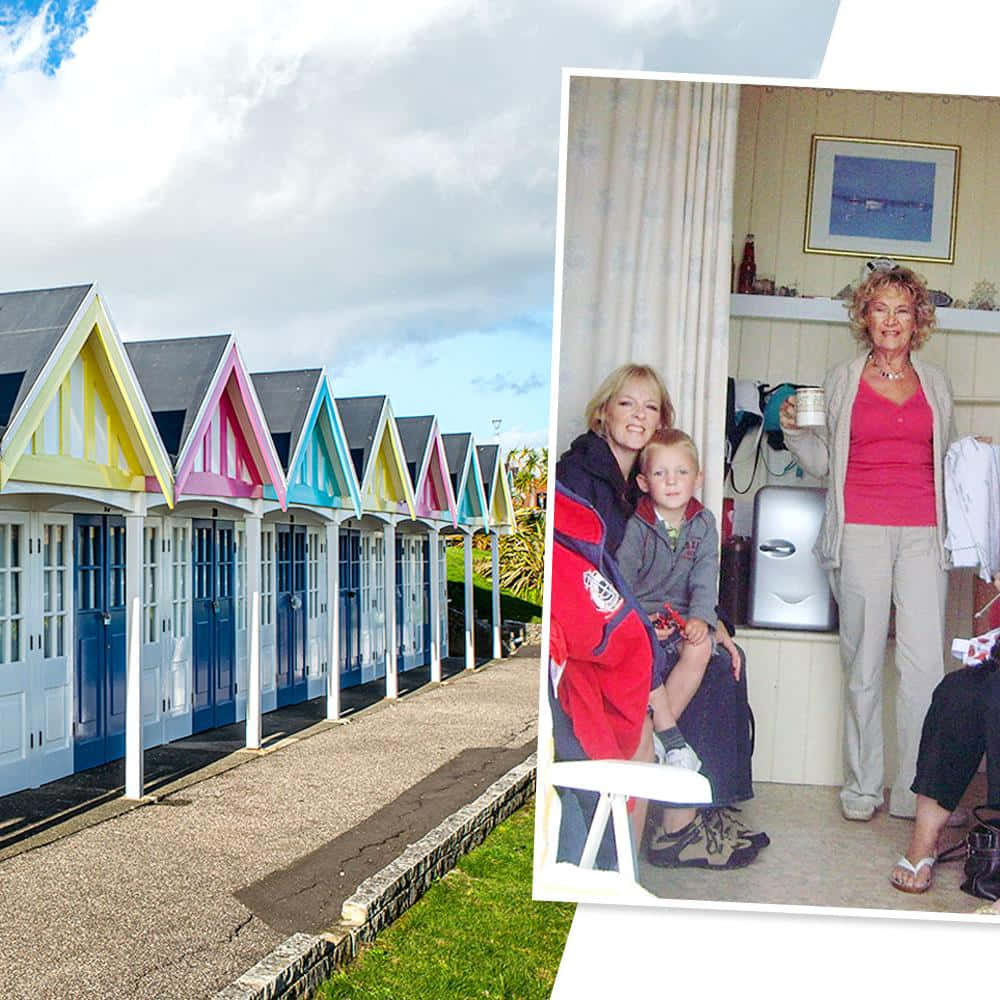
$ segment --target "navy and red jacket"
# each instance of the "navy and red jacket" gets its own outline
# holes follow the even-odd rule
[[[647,708],[654,658],[664,655],[649,621],[632,596],[613,559],[605,552],[605,524],[592,506],[557,482],[555,493],[551,601],[550,658],[563,666],[557,689],[558,700],[572,723],[574,735],[590,759],[631,759],[638,749]]]

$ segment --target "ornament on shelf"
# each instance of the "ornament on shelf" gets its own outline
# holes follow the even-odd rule
[[[997,285],[984,279],[974,285],[970,294],[968,306],[973,309],[992,311],[997,308],[996,303]]]
[[[754,286],[756,274],[754,243],[754,235],[750,232],[747,236],[737,278],[737,291],[742,294],[751,294],[755,291]]]
[[[899,266],[898,263],[890,258],[882,257],[868,260],[862,268],[861,280],[865,280],[869,275],[877,271],[881,271],[886,272],[895,270]]]

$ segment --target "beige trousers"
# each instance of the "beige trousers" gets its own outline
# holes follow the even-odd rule
[[[943,675],[943,641],[947,572],[940,567],[936,528],[848,524],[844,527],[840,568],[831,572],[831,582],[839,607],[841,654],[846,684],[844,750],[845,780],[840,799],[848,806],[882,805],[884,780],[883,727],[883,667],[891,604],[896,606],[895,658],[899,679],[896,709],[898,770],[890,793],[890,814],[912,818],[917,802],[909,788],[914,778],[922,724],[934,690]]]

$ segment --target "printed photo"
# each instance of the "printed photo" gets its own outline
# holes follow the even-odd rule
[[[1000,801],[1000,677],[993,645],[999,602],[977,615],[1000,586],[1000,542],[986,512],[1000,494],[995,440],[1000,440],[1000,314],[997,310],[999,196],[987,178],[1000,133],[1000,100],[780,85],[750,80],[566,72],[565,78],[554,358],[552,540],[546,592],[549,634],[542,665],[535,882],[536,898],[919,914],[974,921],[1000,892],[982,848],[999,840],[997,813],[982,806]],[[847,137],[849,159],[831,155],[826,228],[871,247],[862,260],[851,248],[815,254],[803,245],[814,181],[813,144],[829,136]],[[892,242],[927,242],[923,214],[945,207],[950,253],[912,260]],[[927,169],[921,149],[949,150],[943,190],[941,161]],[[855,156],[869,138],[875,157]]]

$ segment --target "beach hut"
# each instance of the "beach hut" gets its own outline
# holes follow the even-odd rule
[[[488,512],[486,530],[489,536],[491,556],[491,596],[493,656],[500,659],[502,652],[502,647],[499,574],[499,535],[512,533],[516,528],[516,517],[509,483],[498,444],[477,445],[476,450],[483,482],[483,487],[488,505]]]
[[[254,607],[272,608],[274,599],[274,544],[262,544],[263,491],[269,485],[281,506],[286,505],[284,474],[262,410],[233,335],[221,335],[126,343],[126,348],[173,466],[176,506],[170,516],[161,505],[153,510],[161,516],[148,529],[145,572],[159,584],[158,606],[169,611],[166,630],[144,642],[143,661],[161,664],[168,677],[163,739],[168,740],[247,718],[247,746],[259,746],[262,692],[274,688],[274,676],[263,676],[260,667],[260,641]]]
[[[356,622],[357,645],[349,644],[350,659],[341,665],[343,687],[385,677],[386,697],[398,697],[395,584],[396,572],[396,526],[401,520],[415,517],[413,489],[396,423],[387,395],[336,399],[361,493],[361,517],[346,520],[341,528],[344,537],[341,552],[349,584],[341,589],[341,621]]]
[[[126,756],[126,793],[136,798],[142,793],[142,743],[157,738],[162,718],[162,673],[140,663],[140,642],[161,628],[143,581],[147,496],[167,508],[174,502],[172,469],[105,302],[93,283],[75,286],[0,294],[0,627],[0,795]]]
[[[439,681],[441,677],[441,658],[447,655],[447,582],[446,547],[441,535],[442,527],[457,528],[458,515],[443,441],[436,416],[397,417],[397,424],[414,492],[416,517],[408,531],[404,521],[397,536],[397,595],[398,641],[401,670],[430,663],[431,680]]]
[[[475,531],[486,529],[489,507],[485,492],[474,441],[471,433],[454,433],[442,435],[453,489],[458,509],[458,521],[457,532],[463,537],[465,658],[467,670],[475,667],[472,540]]]
[[[287,510],[281,510],[273,487],[265,487],[264,537],[275,542],[275,589],[273,610],[269,605],[262,629],[262,655],[265,673],[276,675],[273,697],[265,699],[265,709],[326,695],[328,718],[339,716],[340,662],[351,659],[345,648],[355,637],[353,620],[341,621],[339,614],[341,520],[361,517],[360,490],[341,421],[323,369],[261,373],[251,375],[287,479]]]

